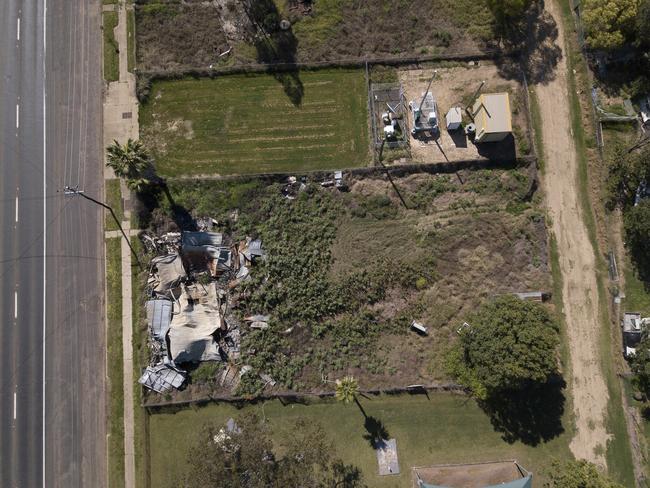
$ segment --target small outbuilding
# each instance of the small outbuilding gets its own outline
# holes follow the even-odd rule
[[[496,142],[501,141],[512,133],[512,125],[509,93],[505,93],[484,94],[480,95],[476,101],[473,107],[472,113],[476,130],[475,142],[479,143],[484,142]]]
[[[462,113],[460,107],[453,107],[446,113],[446,126],[448,131],[452,131],[457,130],[461,127],[462,119]]]

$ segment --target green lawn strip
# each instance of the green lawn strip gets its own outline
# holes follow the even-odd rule
[[[106,180],[106,204],[113,209],[114,212],[119,221],[122,222],[123,218],[122,200],[121,196],[120,181],[119,179]],[[119,230],[117,224],[108,210],[105,210],[105,231],[112,231]]]
[[[396,439],[401,473],[395,476],[379,476],[376,454],[367,440],[363,414],[355,405],[344,405],[330,401],[321,401],[307,405],[291,404],[285,406],[279,401],[270,401],[242,407],[225,404],[215,404],[181,410],[176,413],[158,413],[150,416],[150,435],[152,486],[165,486],[166,481],[185,472],[188,447],[193,444],[202,425],[209,421],[224,424],[229,417],[235,417],[245,410],[253,410],[277,429],[290,428],[298,417],[319,422],[335,445],[333,455],[359,467],[363,472],[366,484],[373,487],[412,487],[411,467],[446,463],[460,463],[515,459],[522,465],[535,473],[537,483],[541,482],[552,459],[571,457],[567,446],[568,436],[563,435],[549,442],[533,447],[517,442],[511,444],[502,440],[499,433],[495,432],[488,418],[476,405],[474,401],[464,396],[441,393],[429,393],[428,397],[424,395],[406,395],[361,397],[360,401],[367,415],[383,423],[390,437]]]
[[[116,81],[119,79],[119,48],[114,35],[114,29],[118,24],[118,13],[114,11],[110,11],[106,12],[103,12],[103,33],[104,73],[104,78],[107,82]]]
[[[110,389],[109,400],[109,436],[108,440],[109,488],[124,487],[124,418],[122,330],[121,239],[117,238],[106,239],[107,299],[107,347],[108,373]]]
[[[145,278],[134,263],[132,270],[132,303],[133,333],[132,341],[133,347],[133,361],[134,415],[134,447],[136,488],[146,488],[150,486],[161,486],[157,484],[150,484],[149,473],[149,464],[148,414],[142,406],[142,386],[137,382],[142,371],[148,364],[147,339],[147,333],[146,326],[143,326],[143,320],[144,302],[143,304]],[[132,244],[137,254],[142,257],[143,250],[139,239],[132,239]]]
[[[584,220],[596,257],[598,290],[600,305],[599,315],[601,324],[601,358],[610,396],[608,412],[608,430],[612,437],[607,446],[606,457],[610,474],[625,486],[634,486],[634,479],[632,459],[624,412],[622,408],[620,383],[614,367],[612,343],[612,333],[607,308],[608,297],[605,285],[607,278],[607,267],[600,253],[596,235],[596,224],[589,195],[589,171],[587,157],[587,139],[582,121],[580,100],[577,93],[577,86],[574,70],[586,78],[588,69],[580,53],[575,46],[575,41],[567,38],[567,69],[568,89],[571,107],[572,127],[578,162],[578,187]],[[568,0],[561,0],[561,4],[564,24],[574,33],[573,19]]]
[[[541,114],[539,105],[539,101],[536,93],[533,89],[529,89],[530,97],[529,96],[530,104],[531,116],[533,127],[533,137],[538,163],[538,167],[542,172],[544,168],[544,158],[542,128]]]
[[[299,104],[294,104],[279,81],[274,76],[266,74],[225,76],[214,79],[189,79],[154,82],[149,100],[140,108],[140,123],[143,139],[152,151],[160,174],[167,177],[202,174],[250,174],[272,172],[299,172],[363,166],[370,160],[367,127],[367,107],[364,74],[362,70],[321,70],[278,75],[289,79],[288,84],[301,84],[303,92]]]
[[[624,273],[625,281],[625,298],[623,302],[625,310],[628,311],[640,312],[643,317],[650,316],[650,293],[646,289],[644,283],[640,281],[634,272],[632,264],[629,261],[625,263]]]
[[[134,71],[135,63],[135,13],[133,9],[126,9],[127,21],[127,69],[130,73]]]
[[[118,0],[102,0],[102,4],[105,5],[114,5],[118,4]]]

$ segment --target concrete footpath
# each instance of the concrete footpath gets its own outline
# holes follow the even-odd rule
[[[135,87],[135,76],[128,71],[127,9],[134,8],[120,1],[117,5],[104,6],[104,10],[118,10],[118,23],[114,30],[115,38],[119,47],[119,80],[109,83],[106,87],[103,108],[103,139],[104,147],[108,146],[115,140],[123,144],[130,138],[135,140],[139,139],[138,108]],[[122,302],[123,350],[124,444],[125,488],[135,488],[134,395],[134,384],[132,332],[132,262],[131,253],[128,243],[122,238],[121,247]],[[130,193],[122,180],[121,191],[125,207],[122,227],[127,235],[133,235],[130,229]],[[106,180],[115,178],[113,171],[105,166],[104,175]]]

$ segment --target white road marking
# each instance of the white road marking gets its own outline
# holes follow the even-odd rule
[[[20,113],[19,108],[19,104],[16,104],[16,128],[19,128],[19,115]]]
[[[18,196],[16,196],[15,209],[15,221],[17,224],[19,217],[19,210],[18,206],[19,204],[18,200]]]
[[[14,392],[13,399],[13,419],[16,420],[17,414],[17,396],[16,392]]]
[[[43,80],[42,96],[43,112],[43,298],[42,307],[43,311],[42,334],[42,464],[41,468],[42,472],[42,487],[46,488],[46,375],[46,327],[47,321],[46,308],[47,289],[46,285],[47,269],[47,204],[46,193],[47,187],[46,183],[47,173],[47,151],[46,149],[47,133],[46,89],[47,67],[46,63],[47,55],[47,0],[43,0],[43,54],[42,58]]]
[[[18,314],[18,295],[17,291],[15,291],[14,300],[14,318],[17,318]]]
[[[20,38],[20,28],[21,22],[20,18],[17,18],[17,39],[19,42]]]

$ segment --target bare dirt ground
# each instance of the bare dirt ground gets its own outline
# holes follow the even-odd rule
[[[570,122],[570,104],[568,98],[567,67],[565,56],[561,55],[555,68],[555,76],[546,83],[540,83],[535,88],[539,101],[542,122],[546,170],[543,179],[549,212],[552,219],[552,231],[557,240],[560,266],[563,278],[563,288],[562,292],[571,360],[570,383],[573,395],[573,406],[576,419],[576,433],[570,444],[571,451],[578,458],[586,459],[604,467],[606,463],[604,453],[609,436],[605,423],[609,395],[602,369],[599,351],[600,324],[595,255],[590,241],[577,191],[578,165]],[[564,52],[564,34],[558,6],[552,1],[546,1],[546,8],[555,20],[559,34],[557,40]]]
[[[437,102],[441,129],[438,141],[431,139],[427,140],[410,138],[411,154],[414,161],[427,162],[438,162],[475,159],[490,157],[495,145],[499,145],[499,153],[513,152],[507,159],[514,157],[514,148],[510,142],[475,145],[460,131],[448,132],[445,127],[445,115],[453,106],[465,106],[479,87],[482,80],[486,82],[481,93],[509,92],[514,127],[518,134],[526,135],[528,130],[521,86],[516,79],[506,79],[501,76],[498,69],[493,63],[481,62],[480,65],[445,68],[438,68],[430,90]],[[407,101],[412,100],[420,100],[433,73],[433,69],[399,70],[399,80],[403,87]],[[466,124],[472,121],[463,112],[463,122]]]

